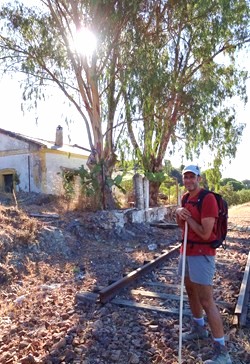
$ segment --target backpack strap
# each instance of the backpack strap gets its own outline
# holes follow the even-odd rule
[[[185,194],[182,200],[182,203],[181,204],[183,208],[186,203],[188,199],[190,194],[188,193],[186,194]]]
[[[200,213],[201,211],[202,205],[204,197],[209,193],[213,193],[210,191],[205,189],[201,189],[198,196],[197,202],[194,202],[193,205],[196,205],[199,211]],[[187,194],[185,194],[183,199],[182,202],[182,207],[184,207],[184,206],[187,202],[190,195],[188,192]]]
[[[204,198],[207,194],[211,193],[211,191],[204,189],[202,189],[199,193],[199,194],[197,202],[197,207],[199,211],[200,212],[201,212],[202,206],[202,205]]]

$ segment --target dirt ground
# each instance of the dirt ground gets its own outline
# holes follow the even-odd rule
[[[246,203],[241,205],[233,206],[229,209],[229,220],[232,218],[242,219],[243,220],[249,222],[249,226],[250,224],[250,202]]]
[[[179,230],[167,230],[151,227],[147,224],[136,224],[121,231],[107,230],[103,229],[103,222],[98,215],[67,210],[63,204],[48,197],[33,194],[18,196],[18,208],[14,206],[13,200],[7,196],[0,196],[0,221],[1,225],[0,238],[0,364],[62,364],[66,363],[81,364],[156,364],[176,364],[176,339],[177,321],[156,316],[152,318],[146,313],[117,308],[117,310],[110,304],[100,307],[90,303],[81,308],[77,306],[75,298],[80,291],[93,290],[121,277],[124,272],[134,270],[145,261],[152,259],[157,252],[161,252],[168,244],[175,243],[180,237]],[[229,211],[229,225],[235,227],[230,239],[249,243],[250,235],[250,202],[244,205],[232,207]],[[232,328],[230,334],[234,339],[232,350],[235,364],[250,364],[249,328],[243,329]],[[197,353],[190,351],[184,363],[188,364],[201,363],[197,358]],[[144,332],[140,332],[139,321],[144,323]],[[166,332],[166,325],[170,325],[170,331]],[[245,231],[239,232],[243,226]],[[155,250],[150,250],[153,245]]]

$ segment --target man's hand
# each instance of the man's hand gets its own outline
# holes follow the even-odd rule
[[[176,211],[177,216],[182,220],[186,221],[187,219],[191,217],[191,213],[185,208],[183,207],[179,207],[181,208],[177,208]]]

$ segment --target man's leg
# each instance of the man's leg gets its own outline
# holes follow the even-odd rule
[[[203,308],[201,304],[197,285],[198,284],[192,283],[189,277],[185,277],[184,281],[186,290],[188,296],[190,307],[193,317],[200,318],[203,316]]]
[[[230,356],[226,348],[225,343],[224,333],[222,319],[219,311],[215,303],[213,296],[213,287],[211,286],[201,285],[197,284],[197,290],[199,297],[200,302],[203,308],[206,313],[208,321],[212,334],[214,342],[214,352],[211,359],[205,361],[204,364],[232,364]]]
[[[201,305],[206,313],[208,322],[213,336],[213,338],[223,338],[224,334],[223,325],[220,313],[215,303],[213,296],[213,287],[204,285],[196,284],[194,283],[199,298],[198,298]]]
[[[196,323],[190,333],[185,333],[184,340],[192,340],[196,338],[202,338],[206,337],[207,330],[198,324],[204,325],[203,316],[203,310],[205,310],[214,341],[214,353],[211,359],[207,360],[204,364],[231,364],[232,362],[225,345],[224,333],[222,319],[213,297],[213,289],[212,285],[214,272],[215,270],[214,257],[200,256],[202,257],[188,257],[189,261],[188,262],[188,273],[185,278],[185,284],[189,300],[191,310],[194,317],[194,323]],[[201,282],[199,283],[193,283],[195,282]]]
[[[189,303],[193,318],[193,319],[190,332],[185,332],[182,337],[183,337],[183,341],[186,341],[198,339],[203,339],[208,337],[208,332],[205,327],[205,324],[203,314],[203,309],[199,299],[199,293],[197,290],[197,286],[192,282],[191,281],[189,277],[185,277],[185,285],[189,300]]]

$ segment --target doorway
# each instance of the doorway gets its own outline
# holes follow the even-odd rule
[[[13,191],[14,184],[13,182],[14,178],[13,174],[5,174],[4,176],[3,174],[4,180],[4,191],[8,193],[12,193]]]

